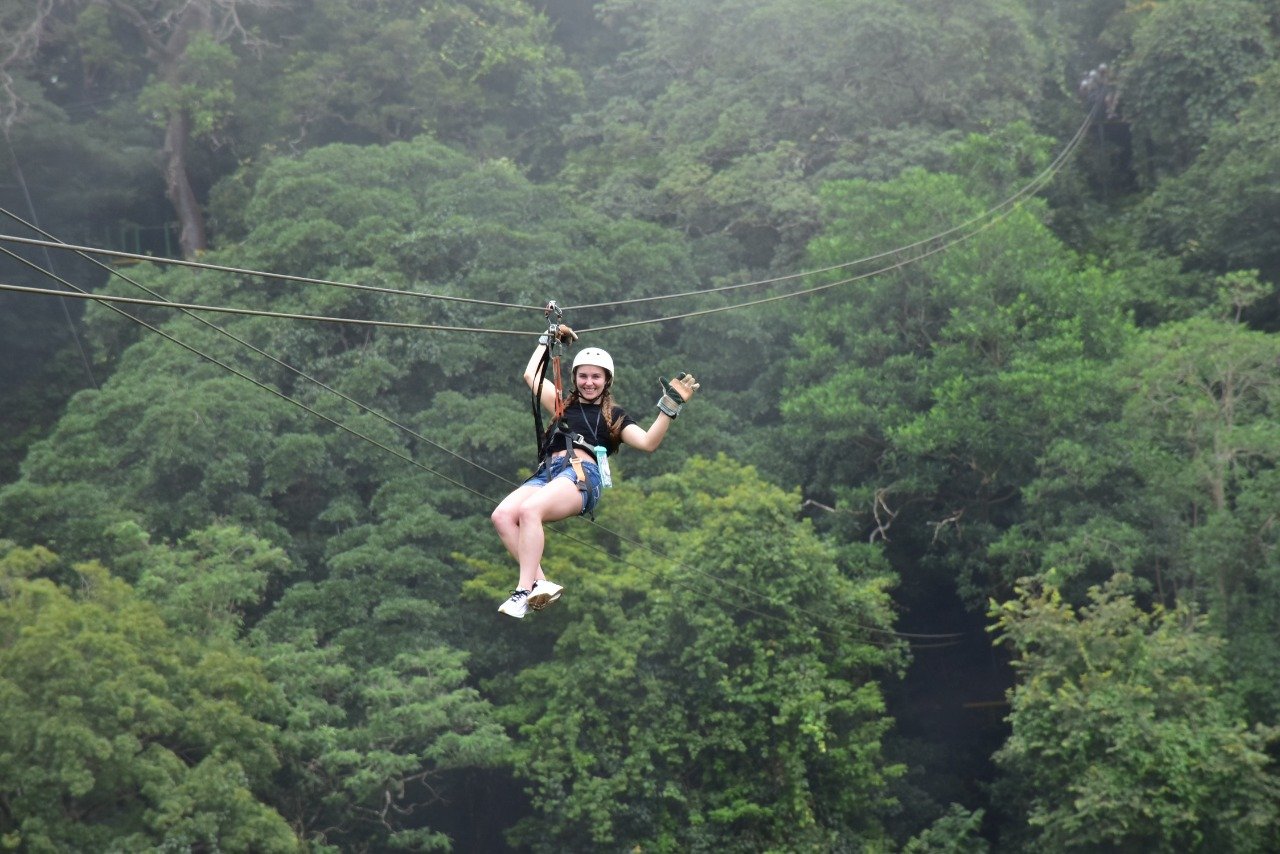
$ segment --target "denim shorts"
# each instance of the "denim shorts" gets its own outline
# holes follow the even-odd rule
[[[545,486],[552,480],[558,478],[566,478],[572,483],[577,483],[577,477],[571,464],[568,454],[556,457],[548,457],[531,477],[523,485]],[[595,461],[579,460],[587,480],[587,489],[583,493],[583,508],[579,516],[593,512],[601,497],[602,481],[598,465]]]

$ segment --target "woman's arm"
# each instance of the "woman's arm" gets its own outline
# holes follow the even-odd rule
[[[672,422],[678,415],[682,407],[701,386],[692,375],[681,372],[674,381],[659,380],[665,391],[658,404],[659,413],[647,430],[636,424],[628,424],[622,431],[621,438],[627,445],[649,453],[656,450],[663,440]]]
[[[660,412],[647,430],[634,423],[626,425],[621,434],[621,440],[629,446],[648,453],[653,452],[662,442],[673,420],[670,416]]]
[[[541,381],[541,388],[539,392],[539,398],[544,409],[548,412],[554,412],[556,397],[555,387],[552,382],[541,377],[538,370],[544,352],[548,345],[539,343],[535,348],[524,370],[523,376],[526,386],[532,390],[537,382]]]

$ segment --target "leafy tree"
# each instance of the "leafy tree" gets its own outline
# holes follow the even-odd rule
[[[1125,591],[1126,577],[1121,574],[1105,586],[1090,588],[1089,603],[1077,613],[1053,586],[1021,585],[1016,599],[991,608],[1001,642],[1013,648],[1019,681],[1010,693],[1012,734],[996,756],[1026,826],[1012,831],[1023,848],[1052,851],[1118,849],[1170,852],[1205,850],[1262,851],[1276,847],[1280,785],[1266,751],[1274,731],[1246,729],[1241,712],[1228,700],[1223,641],[1189,607],[1143,611]]]
[[[246,629],[247,617],[261,613],[261,605],[297,572],[284,550],[232,526],[215,526],[194,532],[175,548],[148,545],[146,533],[136,524],[128,523],[110,532],[119,544],[115,558],[116,567],[137,567],[139,577],[135,586],[139,593],[159,605],[169,622],[194,635],[209,638],[238,639]]]
[[[58,490],[61,485],[80,484],[98,494],[112,496],[85,518],[64,521],[83,532],[64,543],[70,556],[92,548],[92,541],[126,513],[142,514],[147,529],[169,539],[206,525],[215,513],[282,535],[274,512],[264,498],[264,464],[277,429],[284,428],[296,417],[288,407],[263,392],[246,395],[243,381],[179,353],[167,342],[155,337],[132,352],[138,368],[121,370],[99,391],[87,391],[76,397],[51,436],[33,448],[24,466],[24,479],[0,500],[10,509],[6,529],[30,542],[60,534],[43,526],[47,506],[37,499],[41,489]]]
[[[1178,174],[1191,165],[1217,123],[1231,122],[1256,87],[1256,76],[1271,62],[1275,47],[1264,10],[1252,0],[1227,0],[1211,4],[1190,0],[1173,0],[1153,5],[1133,33],[1131,51],[1123,58],[1121,79],[1123,111],[1132,124],[1133,149],[1140,176],[1150,188],[1166,176]]]
[[[552,26],[535,5],[515,0],[462,0],[458,2],[386,2],[375,5],[350,1],[315,4],[301,20],[291,10],[275,25],[292,34],[298,45],[282,65],[282,108],[288,116],[287,129],[314,145],[337,142],[384,143],[427,134],[486,157],[526,156],[543,169],[554,159],[556,129],[582,101],[583,89],[580,77],[565,67],[562,52],[552,41]]]
[[[1053,572],[1065,589],[1079,588],[1122,571],[1147,579],[1162,601],[1196,601],[1207,607],[1234,648],[1230,658],[1241,687],[1259,720],[1280,721],[1280,704],[1269,676],[1277,662],[1263,638],[1274,632],[1276,584],[1274,494],[1280,439],[1273,427],[1277,393],[1274,365],[1280,354],[1273,336],[1251,331],[1234,322],[1202,317],[1180,323],[1170,323],[1143,335],[1116,365],[1094,429],[1052,443],[1044,456],[1042,473],[1028,488],[1028,521],[1010,531],[994,550],[1009,574]],[[1109,399],[1115,415],[1105,418]]]
[[[957,804],[952,804],[947,812],[926,829],[906,843],[902,850],[904,854],[984,854],[991,848],[979,834],[984,813],[982,809],[971,811],[967,810]]]
[[[248,44],[256,39],[240,19],[251,7],[264,5],[269,0],[246,0],[149,3],[136,0],[110,0],[102,4],[71,0],[48,0],[37,4],[17,41],[22,48],[8,53],[9,75],[23,62],[40,64],[40,42],[52,43],[61,60],[81,69],[90,77],[101,76],[124,88],[142,83],[136,105],[143,116],[158,116],[164,134],[159,146],[166,194],[179,224],[179,243],[184,256],[190,258],[207,247],[204,216],[192,175],[193,143],[214,135],[235,102],[231,74],[237,60],[231,43]]]
[[[449,606],[460,584],[457,570],[441,557],[466,543],[464,528],[445,517],[428,499],[430,486],[420,476],[392,479],[374,500],[374,518],[332,539],[325,578],[294,584],[253,633],[253,642],[275,683],[283,687],[290,704],[285,730],[281,812],[321,850],[348,850],[361,846],[448,850],[447,840],[424,811],[450,798],[463,773],[498,766],[506,761],[508,742],[489,705],[469,683],[468,654],[447,641],[461,634]]]
[[[21,140],[26,123],[60,107],[77,112],[70,124],[75,131],[92,122],[118,142],[138,140],[137,127],[153,127],[143,143],[160,157],[164,191],[178,224],[181,252],[189,258],[209,247],[203,197],[212,184],[241,163],[256,164],[276,150],[344,141],[385,142],[427,133],[497,158],[517,150],[532,160],[554,163],[558,149],[556,129],[582,97],[578,74],[565,68],[544,16],[518,0],[416,3],[286,2],[271,0],[199,0],[195,2],[43,0],[32,9],[0,11],[12,24],[0,69],[8,98],[5,127],[13,123]],[[103,164],[123,159],[119,144],[100,150],[88,144]],[[45,119],[29,130],[49,132]]]
[[[815,297],[816,306],[804,314],[781,405],[789,443],[804,450],[792,458],[807,496],[845,511],[832,519],[852,539],[888,540],[892,559],[912,563],[914,576],[930,566],[977,585],[977,598],[986,595],[984,543],[1020,518],[1020,489],[1037,473],[1037,458],[1051,441],[1081,424],[1103,378],[1099,371],[1129,336],[1121,280],[1081,262],[1036,218],[1037,205],[1026,205],[976,229],[950,234],[947,251],[915,261],[906,253],[875,262],[898,267],[875,276],[871,265],[840,269],[827,277],[858,278]],[[818,267],[862,257],[955,228],[986,210],[983,185],[968,190],[959,176],[911,170],[890,183],[833,182],[824,189],[828,225],[810,249]]]
[[[283,698],[266,680],[260,663],[226,642],[213,642],[167,627],[154,606],[138,598],[128,586],[95,563],[79,563],[62,572],[72,583],[58,584],[43,576],[58,570],[58,557],[43,549],[14,549],[10,543],[0,553],[0,703],[6,720],[0,738],[0,836],[7,847],[41,850],[215,849],[229,851],[298,851],[301,847],[282,817],[262,800],[268,780],[278,767],[275,739]]]
[[[563,175],[590,194],[603,211],[636,213],[699,235],[729,235],[742,245],[744,261],[756,267],[766,267],[775,253],[790,264],[818,222],[813,184],[831,169],[838,175],[890,177],[906,165],[938,162],[947,132],[1024,117],[1022,103],[1038,85],[1043,59],[1019,3],[979,0],[961,4],[922,2],[890,4],[853,0],[810,4],[800,15],[790,0],[701,2],[614,0],[600,8],[605,25],[629,39],[628,48],[592,85],[593,110],[583,114],[567,132],[575,150]]]
[[[1274,147],[1270,144],[1280,130],[1280,67],[1274,64],[1252,83],[1256,87],[1248,102],[1236,115],[1222,118],[1207,136],[1202,153],[1180,174],[1163,181],[1142,203],[1141,233],[1145,243],[1175,255],[1198,270],[1225,273],[1234,269],[1260,269],[1264,281],[1274,282],[1280,274],[1280,260],[1269,237],[1280,220],[1280,211],[1267,188],[1277,168]]]
[[[508,697],[507,716],[519,729],[515,770],[528,783],[536,814],[518,825],[512,837],[538,851],[637,847],[690,851],[827,850],[884,844],[878,817],[886,807],[885,782],[901,772],[880,757],[879,740],[888,724],[876,677],[891,671],[899,658],[887,629],[886,575],[870,550],[838,555],[794,517],[796,497],[764,483],[752,470],[721,459],[691,461],[681,473],[654,479],[626,503],[644,499],[646,513],[627,512],[641,542],[662,540],[674,560],[655,563],[652,555],[626,547],[575,585],[575,617],[556,642],[554,656],[527,658],[512,682],[497,682],[494,688]],[[645,565],[649,579],[634,570]]]

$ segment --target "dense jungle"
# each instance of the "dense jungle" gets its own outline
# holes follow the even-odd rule
[[[1280,0],[0,0],[0,850],[32,852],[1270,852],[1280,844]],[[553,303],[580,338],[561,355],[589,345],[613,354],[616,400],[645,427],[668,379],[688,371],[701,383],[654,453],[622,449],[596,514],[548,525],[543,566],[564,596],[519,621],[496,612],[518,577],[489,514],[538,464],[532,400],[522,376]]]

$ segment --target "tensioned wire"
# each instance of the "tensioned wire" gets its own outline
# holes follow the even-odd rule
[[[544,307],[509,303],[451,295],[435,294],[295,275],[284,274],[182,259],[167,258],[70,244],[52,239],[41,240],[0,233],[0,241],[72,251],[78,254],[109,257],[123,260],[142,261],[158,264],[265,278],[296,283],[351,289],[384,294],[465,303],[492,307],[544,311]]]
[[[1065,147],[1044,170],[1006,199],[964,222],[913,243],[839,264],[778,277],[678,293],[563,307],[565,311],[620,306],[733,291],[739,289],[775,284],[841,270],[889,257],[894,257],[963,231],[973,225],[1001,213],[1006,208],[1017,208],[1025,198],[1047,184],[1079,145],[1098,111],[1096,105]],[[408,296],[512,309],[545,311],[545,307],[399,289],[277,273],[181,259],[174,259],[68,244],[53,240],[43,240],[0,234],[0,241],[67,250],[78,253],[238,274],[298,283],[338,287],[396,296]],[[392,321],[364,320],[214,306],[170,303],[172,307],[228,313],[253,314],[269,317],[447,331],[469,331],[498,334],[538,334],[512,330],[406,324]],[[585,328],[580,331],[601,331],[696,316],[804,295],[838,284],[845,284],[866,277],[856,276],[824,286],[718,308],[614,325]],[[872,271],[870,276],[903,266],[898,263]],[[3,290],[15,290],[17,286],[0,286]],[[119,298],[103,295],[97,298],[108,300]]]
[[[186,312],[205,311],[238,315],[353,325],[420,330],[512,335],[536,335],[540,333],[526,331],[441,325],[305,314],[175,302],[161,298],[148,299],[97,293],[81,290],[70,292],[59,290],[0,283],[0,290],[22,293],[73,298],[98,302],[171,308]],[[0,247],[0,251],[13,257],[19,257],[9,250]]]
[[[613,307],[732,291],[745,288],[775,284],[841,270],[900,254],[943,238],[979,222],[1009,206],[1019,206],[1023,198],[1034,193],[1054,177],[1081,142],[1094,119],[1097,109],[1096,105],[1060,153],[1037,175],[1003,201],[964,222],[931,236],[903,246],[827,267],[760,280],[676,293],[604,302],[563,306],[564,311]]]
[[[466,491],[491,503],[497,503],[494,498],[422,463],[411,456],[360,432],[277,389],[214,357],[112,304],[108,308],[158,334],[192,353],[325,421],[330,424]],[[216,325],[184,310],[195,320],[229,337],[295,374],[410,435],[513,486],[514,482],[437,443],[314,378]],[[589,520],[591,524],[622,541],[720,585],[750,596],[760,597],[752,589],[693,568],[651,547]],[[731,612],[735,610],[786,624],[792,622],[779,615],[762,612],[742,603],[721,599],[680,580],[665,577],[666,582],[721,605]],[[836,620],[868,633],[898,638],[951,639],[960,637],[962,633],[906,633],[855,622]],[[83,289],[6,249],[0,248],[2,252],[66,286],[71,291],[51,291],[57,295],[84,296]],[[609,558],[645,572],[654,571],[571,534],[554,525],[553,530],[575,542],[600,552]],[[150,293],[150,289],[108,267],[107,271]],[[820,615],[792,606],[799,615],[817,619]],[[829,636],[836,634],[810,625],[816,633]],[[1,210],[12,218],[22,222],[15,214]],[[930,644],[921,648],[931,648],[940,645]],[[162,300],[148,302],[165,304]]]
[[[769,284],[846,268],[872,260],[893,256],[934,243],[933,247],[890,264],[850,277],[808,288],[736,303],[661,317],[579,328],[580,333],[599,332],[682,319],[744,308],[811,294],[901,268],[949,248],[972,237],[1004,219],[1020,207],[1022,199],[1046,184],[1056,173],[1080,139],[1079,134],[1058,158],[1052,171],[1047,170],[1013,196],[1014,204],[1007,200],[960,225],[902,247],[843,264],[776,279],[674,295],[595,305],[600,307],[655,299],[706,294],[759,284]],[[528,336],[539,333],[517,330],[455,326],[295,313],[169,301],[151,291],[156,299],[145,299],[82,291],[72,292],[0,283],[0,290],[89,300],[178,309],[187,312],[200,311],[317,322],[406,329]],[[0,235],[0,242],[5,241],[73,250],[87,258],[89,250],[68,244]],[[379,292],[445,299],[466,299],[358,285],[342,285]],[[950,240],[937,243],[943,237],[956,233],[976,223],[977,227]],[[240,269],[196,264],[217,270],[269,275]],[[503,307],[534,308],[501,303],[495,303]],[[301,278],[312,283],[327,283],[323,280]],[[3,212],[16,219],[13,213]]]
[[[226,363],[114,305],[107,305],[110,309],[160,335],[169,341],[341,430],[490,503],[497,503],[493,497],[430,467],[402,451],[389,446],[365,434]],[[763,612],[742,603],[722,599],[683,581],[667,577],[662,580],[722,606],[729,612],[737,611],[788,625],[794,622],[780,615]],[[428,439],[268,355],[280,365],[334,393],[369,413],[511,485],[515,483]],[[622,541],[648,552],[688,571],[745,594],[760,596],[749,588],[692,568],[651,547],[599,525],[592,520],[593,524]],[[906,633],[855,622],[835,620],[865,632],[899,638],[958,638],[962,633],[930,634]],[[648,572],[654,571],[625,557],[612,554],[598,544],[588,542],[554,526],[557,533],[603,554],[611,560],[621,562],[633,568]],[[824,636],[837,637],[836,633],[809,625],[814,632]],[[820,615],[792,606],[799,615],[816,618]],[[75,290],[75,285],[46,271],[48,275]]]
[[[959,231],[971,224],[991,215],[995,212],[999,214],[987,222],[982,226],[953,240],[947,241],[928,250],[877,270],[861,274],[857,276],[844,279],[834,282],[803,290],[747,302],[745,303],[692,312],[680,315],[662,318],[658,318],[642,321],[635,321],[627,323],[594,328],[595,329],[583,329],[582,332],[591,331],[601,331],[646,323],[662,322],[687,317],[697,316],[710,313],[745,307],[749,305],[754,305],[807,294],[845,284],[862,279],[890,270],[899,268],[914,261],[920,260],[924,258],[942,251],[962,241],[979,233],[994,224],[1002,220],[1018,206],[1015,205],[1007,211],[1003,211],[1002,208],[1009,207],[1013,201],[1017,201],[1039,187],[1046,183],[1058,171],[1069,155],[1073,151],[1082,135],[1078,130],[1076,135],[1070,143],[1053,163],[1050,168],[1045,170],[1016,194],[1009,199],[994,207],[983,214],[970,220],[963,224],[959,225],[933,236],[893,251],[879,254],[870,258],[876,258],[887,257],[894,254],[898,254],[909,249],[925,245],[942,237]],[[897,637],[944,638],[951,638],[960,637],[962,633],[936,634],[910,633],[896,632],[892,630],[880,629],[876,627],[861,625],[857,626],[865,631],[875,632]],[[592,524],[597,524],[597,526],[606,531],[633,545],[651,552],[656,555],[677,565],[684,566],[680,562],[676,561],[656,550],[643,544],[632,541],[614,532],[612,532],[592,521]],[[301,315],[285,315],[284,313],[264,313],[266,314],[276,316],[284,316],[294,319],[308,319],[317,320],[321,319],[333,322],[341,322],[353,320],[354,319],[330,318],[323,318],[315,316]],[[473,331],[454,327],[446,327],[432,326],[420,324],[403,324],[384,322],[374,322],[380,325],[403,326],[410,326],[416,328],[423,328],[440,330],[444,329],[448,329],[460,331]],[[428,443],[455,456],[456,457],[476,466],[492,476],[499,477],[498,475],[485,469],[467,458],[463,457],[424,437],[419,437]],[[493,499],[478,492],[452,479],[425,466],[421,466],[426,470],[441,477],[451,483],[457,485],[486,499],[492,501]],[[136,302],[144,304],[157,305],[187,309],[190,307],[180,304],[176,304],[161,300],[153,301],[130,300],[129,298],[122,298],[126,301]],[[721,584],[727,584],[724,580],[711,575],[694,570],[695,572]],[[377,446],[386,450],[390,450],[385,446],[354,431],[349,431],[358,437],[367,439]],[[589,545],[603,552],[604,550],[598,547],[574,537],[562,531],[558,532],[588,546]],[[477,331],[504,332],[507,334],[534,334],[511,331],[490,330],[473,330]],[[263,312],[258,312],[250,310],[229,310],[235,313],[241,313],[264,314]],[[840,269],[862,262],[858,261],[830,268],[828,270]],[[344,429],[349,429],[330,418],[322,416],[326,420]],[[218,310],[215,307],[195,306],[189,308],[200,309]],[[374,411],[362,405],[352,401],[351,402],[365,410],[372,413]],[[279,394],[287,400],[294,402],[291,398],[272,389],[273,393]],[[233,369],[230,370],[247,379],[253,380],[240,372]],[[0,285],[0,288],[11,289],[18,289],[17,286],[8,286]],[[746,588],[738,587],[744,592],[750,594],[754,592]],[[299,402],[298,404],[308,411],[315,412]],[[54,244],[61,248],[66,248],[68,244]],[[60,291],[55,291],[51,293],[66,295],[66,292]],[[741,609],[751,611],[740,604],[736,605]],[[706,594],[695,590],[706,598],[710,598],[714,599],[714,597],[707,597]],[[216,363],[221,364],[211,357],[205,357]],[[415,435],[401,425],[395,425]],[[396,453],[402,458],[411,459],[402,454]],[[254,272],[252,271],[241,271],[236,268],[229,268],[241,272]],[[728,582],[728,586],[735,587],[739,586]],[[423,295],[416,292],[408,292],[421,296]],[[131,318],[133,317],[124,312],[120,312]],[[324,280],[313,280],[313,282],[323,282]],[[144,323],[149,328],[155,329],[149,325]],[[761,616],[765,616],[757,612],[753,612]],[[0,239],[5,239],[1,235]],[[117,271],[112,270],[113,273]],[[261,384],[254,381],[257,384]]]
[[[770,284],[794,278],[842,269],[872,260],[891,256],[922,246],[963,230],[971,225],[995,214],[1000,213],[983,226],[956,239],[944,242],[928,250],[877,270],[807,289],[739,304],[704,310],[674,316],[586,329],[581,331],[601,331],[646,323],[660,322],[744,307],[807,294],[845,284],[897,268],[940,252],[961,241],[973,236],[1007,216],[1010,211],[1003,211],[1005,207],[1015,206],[1024,197],[1046,183],[1060,168],[1078,144],[1090,121],[1086,120],[1071,141],[1047,169],[1009,198],[980,215],[940,233],[900,248],[843,264],[791,276],[679,295],[670,295],[666,298],[729,290],[756,284]],[[137,304],[162,306],[179,309],[194,317],[191,312],[197,310],[226,311],[232,313],[334,322],[360,323],[405,328],[428,329],[439,331],[460,331],[493,332],[504,334],[533,334],[506,330],[498,330],[378,321],[365,321],[349,318],[333,318],[310,315],[303,315],[174,303],[160,299],[154,300],[142,300],[112,297],[113,300]],[[490,501],[494,499],[420,463],[412,458],[350,428],[228,365],[181,342],[151,325],[113,306],[108,306],[114,310],[173,341],[183,347],[288,401],[338,427],[424,469],[455,485]],[[304,277],[267,274],[243,268],[204,264],[197,262],[177,262],[172,259],[164,259],[169,262],[239,274],[271,276],[282,280],[333,285],[394,294],[444,299],[512,308],[544,310],[537,306],[524,306],[458,297],[424,294],[413,291],[403,291]],[[211,326],[302,377],[335,394],[363,410],[380,418],[429,444],[466,462],[499,479],[506,480],[497,474],[425,437],[421,436],[364,405],[344,395],[216,326]],[[69,249],[87,257],[87,253],[102,254],[112,257],[125,257],[138,260],[157,260],[151,257],[111,251],[98,251],[84,247],[75,247],[65,243],[34,240],[0,235],[0,240]],[[868,626],[859,626],[862,630],[886,634],[897,637],[950,638],[959,637],[961,633],[939,634],[905,633]],[[644,549],[676,565],[683,565],[656,550],[597,525],[622,540]],[[74,295],[66,291],[52,291],[0,284],[1,289],[69,296]],[[102,295],[89,295],[64,280],[59,280],[73,289],[75,296],[86,298],[93,297],[101,299]],[[602,551],[599,547],[581,540],[566,533],[560,532],[574,540]],[[705,573],[698,573],[724,585],[723,580]],[[610,304],[597,304],[597,306],[580,306],[577,308],[603,307]],[[127,277],[121,276],[139,288],[143,287]],[[28,263],[14,253],[6,252],[19,260]],[[737,608],[752,611],[738,603]],[[641,299],[626,302],[642,302],[647,300]],[[106,268],[119,276],[118,271]],[[744,592],[752,593],[752,591],[742,588]]]
[[[973,218],[965,223],[952,228],[933,236],[893,251],[869,257],[876,258],[887,257],[894,254],[899,254],[909,249],[923,246],[944,236],[955,233],[961,230],[969,225],[993,214],[998,214],[979,227],[952,240],[946,241],[927,250],[877,270],[800,291],[749,301],[745,303],[692,312],[677,316],[625,323],[582,330],[583,332],[590,331],[601,331],[646,323],[663,322],[667,320],[671,320],[739,308],[807,294],[866,278],[876,274],[901,267],[942,251],[979,233],[994,224],[1002,220],[1019,205],[1010,206],[1010,200],[1006,200],[978,217]],[[269,390],[285,399],[298,405],[307,411],[318,415],[327,421],[359,437],[367,440],[376,446],[395,454],[399,457],[411,461],[425,470],[442,478],[449,482],[488,500],[492,501],[493,499],[432,469],[414,461],[406,455],[392,450],[386,446],[345,426],[333,419],[321,414],[301,403],[261,383],[205,354],[177,341],[170,336],[164,335],[168,338],[217,364],[258,385]],[[1078,143],[1081,136],[1079,130],[1076,136],[1053,163],[1052,168],[1044,171],[1010,199],[1016,201],[1046,183],[1058,170],[1066,158]],[[886,634],[894,637],[947,638],[953,638],[960,637],[962,633],[934,634],[898,632],[865,625],[857,625],[864,631]],[[252,310],[236,309],[224,309],[233,313],[237,313],[287,317],[291,319],[300,319],[323,320],[334,322],[356,322],[355,319],[329,318],[307,315],[288,315],[284,313],[262,312]],[[162,300],[138,300],[130,298],[112,298],[137,304],[158,305],[174,308],[179,308],[190,314],[190,310],[218,310],[218,307],[198,306],[192,306],[174,303]],[[500,330],[471,330],[454,327],[444,327],[421,324],[409,324],[373,321],[377,325],[382,325],[443,330],[504,332]],[[632,541],[602,526],[597,526],[602,529],[637,547],[642,548],[676,565],[685,566],[679,562],[646,545]],[[495,473],[491,472],[468,459],[459,455],[424,437],[419,437],[428,443],[449,453],[479,468],[492,476],[498,477]],[[21,290],[67,295],[71,295],[64,291],[46,291],[42,289],[28,289],[17,286],[0,285],[0,289]],[[576,541],[593,547],[607,554],[604,550],[593,544],[587,543],[562,531],[557,531]],[[141,323],[154,331],[160,331],[142,321],[112,306],[113,309]],[[694,570],[698,574],[724,585],[725,581],[709,574]],[[747,608],[740,603],[735,607],[762,616],[768,616]],[[376,414],[368,407],[346,398],[351,402],[364,410]],[[728,586],[737,587],[743,592],[750,594],[755,592],[728,582]],[[75,288],[76,296],[83,296],[87,298],[94,295],[88,295],[80,289]],[[827,269],[840,269],[860,262],[848,262],[850,263]],[[394,422],[389,422],[415,436],[412,432]],[[706,598],[715,599],[700,591],[694,591]],[[531,334],[511,331],[504,331],[508,334]],[[67,244],[54,244],[61,248],[66,248]],[[300,376],[309,379],[313,379],[299,372]],[[253,272],[251,271],[241,271],[236,268],[229,268],[241,272]],[[124,277],[128,281],[136,285],[138,284]],[[325,280],[310,280],[314,282],[321,282]],[[74,288],[70,283],[63,281],[69,286]],[[1001,210],[1008,206],[1010,210]],[[421,296],[416,292],[407,292]],[[20,258],[13,253],[6,253]],[[216,330],[221,328],[213,326]],[[592,519],[592,524],[596,524]]]

